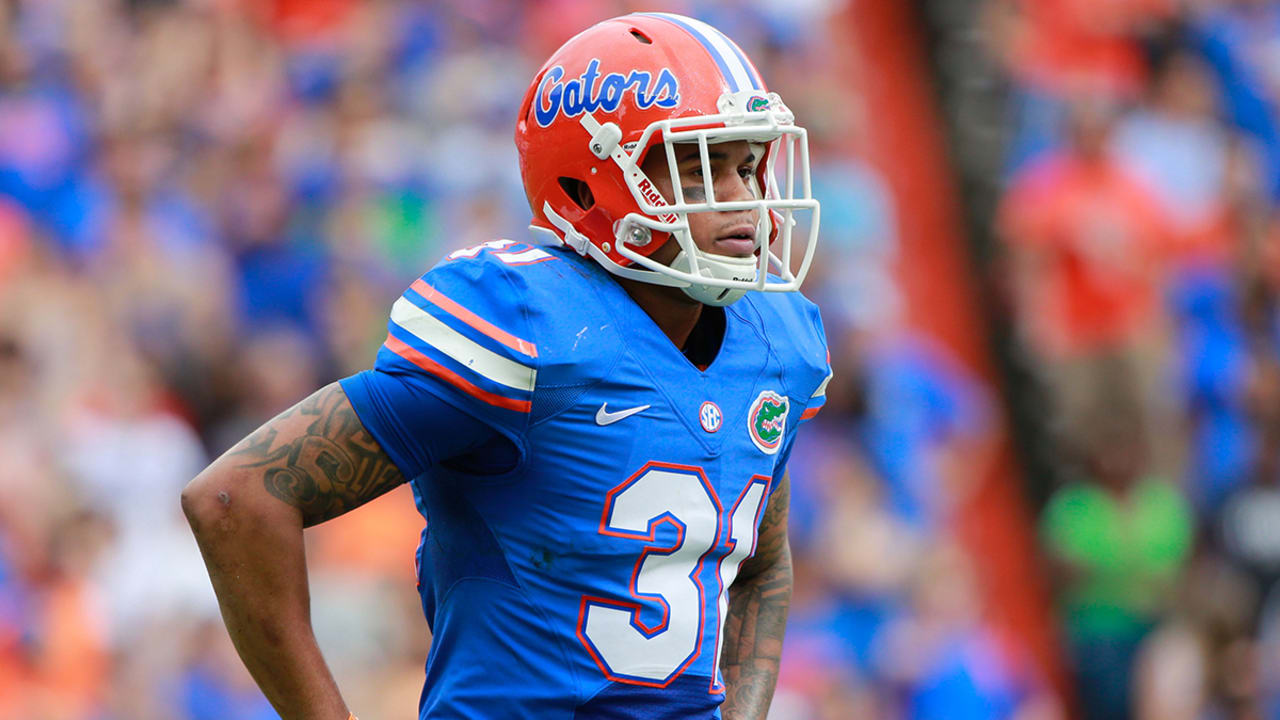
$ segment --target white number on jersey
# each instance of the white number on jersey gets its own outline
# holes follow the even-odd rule
[[[618,682],[659,687],[667,686],[702,652],[707,596],[701,579],[706,560],[718,552],[722,555],[717,570],[716,641],[711,692],[723,689],[714,676],[718,671],[720,643],[727,607],[727,592],[744,560],[754,552],[759,516],[768,494],[769,478],[754,477],[725,518],[719,497],[700,468],[652,462],[607,494],[600,534],[649,542],[639,556],[630,579],[630,600],[583,596],[578,635],[606,676]],[[641,620],[642,603],[655,604],[663,610],[661,620],[650,627]],[[667,523],[676,529],[676,539],[668,545],[657,544],[658,528]]]
[[[517,242],[509,239],[499,239],[483,243],[451,252],[446,256],[446,260],[456,260],[462,258],[475,258],[482,252],[487,250],[493,252],[493,255],[507,265],[526,265],[553,259],[550,254],[528,243]]]

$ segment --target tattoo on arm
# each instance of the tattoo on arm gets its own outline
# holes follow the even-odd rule
[[[721,712],[725,720],[764,719],[767,714],[777,679],[792,588],[792,570],[786,520],[789,508],[789,478],[785,473],[770,501],[760,525],[756,553],[744,564],[738,577],[730,588],[730,601],[726,621],[721,659],[721,670],[726,687],[726,696]]]
[[[332,383],[267,423],[237,445],[229,453],[239,467],[260,469],[266,489],[274,496],[301,510],[304,526],[314,525],[347,512],[383,494],[404,482],[402,474],[360,422],[339,384]],[[305,430],[279,438],[281,427],[299,426],[306,422]]]

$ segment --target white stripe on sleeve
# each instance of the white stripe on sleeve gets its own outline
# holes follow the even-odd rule
[[[518,264],[531,262],[551,257],[552,256],[548,253],[536,247],[516,252],[498,252],[494,255],[504,262],[510,264]]]
[[[833,375],[833,371],[829,371],[827,375],[818,387],[811,397],[812,398],[816,398],[825,395],[826,388]]]
[[[391,320],[420,340],[443,353],[472,371],[494,382],[513,388],[532,392],[535,386],[536,369],[516,362],[493,352],[448,326],[402,296],[394,303],[391,314]]]

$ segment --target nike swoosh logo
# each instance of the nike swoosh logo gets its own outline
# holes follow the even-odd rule
[[[595,416],[596,425],[602,426],[609,425],[641,412],[650,408],[648,404],[614,412],[607,412],[607,401],[598,410]]]

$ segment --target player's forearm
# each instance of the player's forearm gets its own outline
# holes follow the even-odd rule
[[[321,655],[311,626],[301,513],[269,497],[253,497],[253,478],[235,478],[212,467],[196,479],[183,494],[183,505],[203,555],[229,633],[242,660],[261,689],[283,719],[308,718],[343,720],[349,715],[337,687]]]
[[[792,568],[789,547],[783,545],[777,559],[767,567],[752,576],[738,578],[731,588],[721,660],[721,671],[726,687],[726,695],[721,714],[725,720],[762,720],[766,717],[776,684],[780,665],[783,638],[792,590]]]
[[[316,643],[310,621],[309,596],[303,544],[303,528],[333,518],[377,497],[404,482],[400,472],[362,426],[339,383],[332,383],[268,422],[217,460],[183,491],[182,503],[205,559],[227,628],[244,663],[284,720],[294,718],[346,720],[348,713]]]

